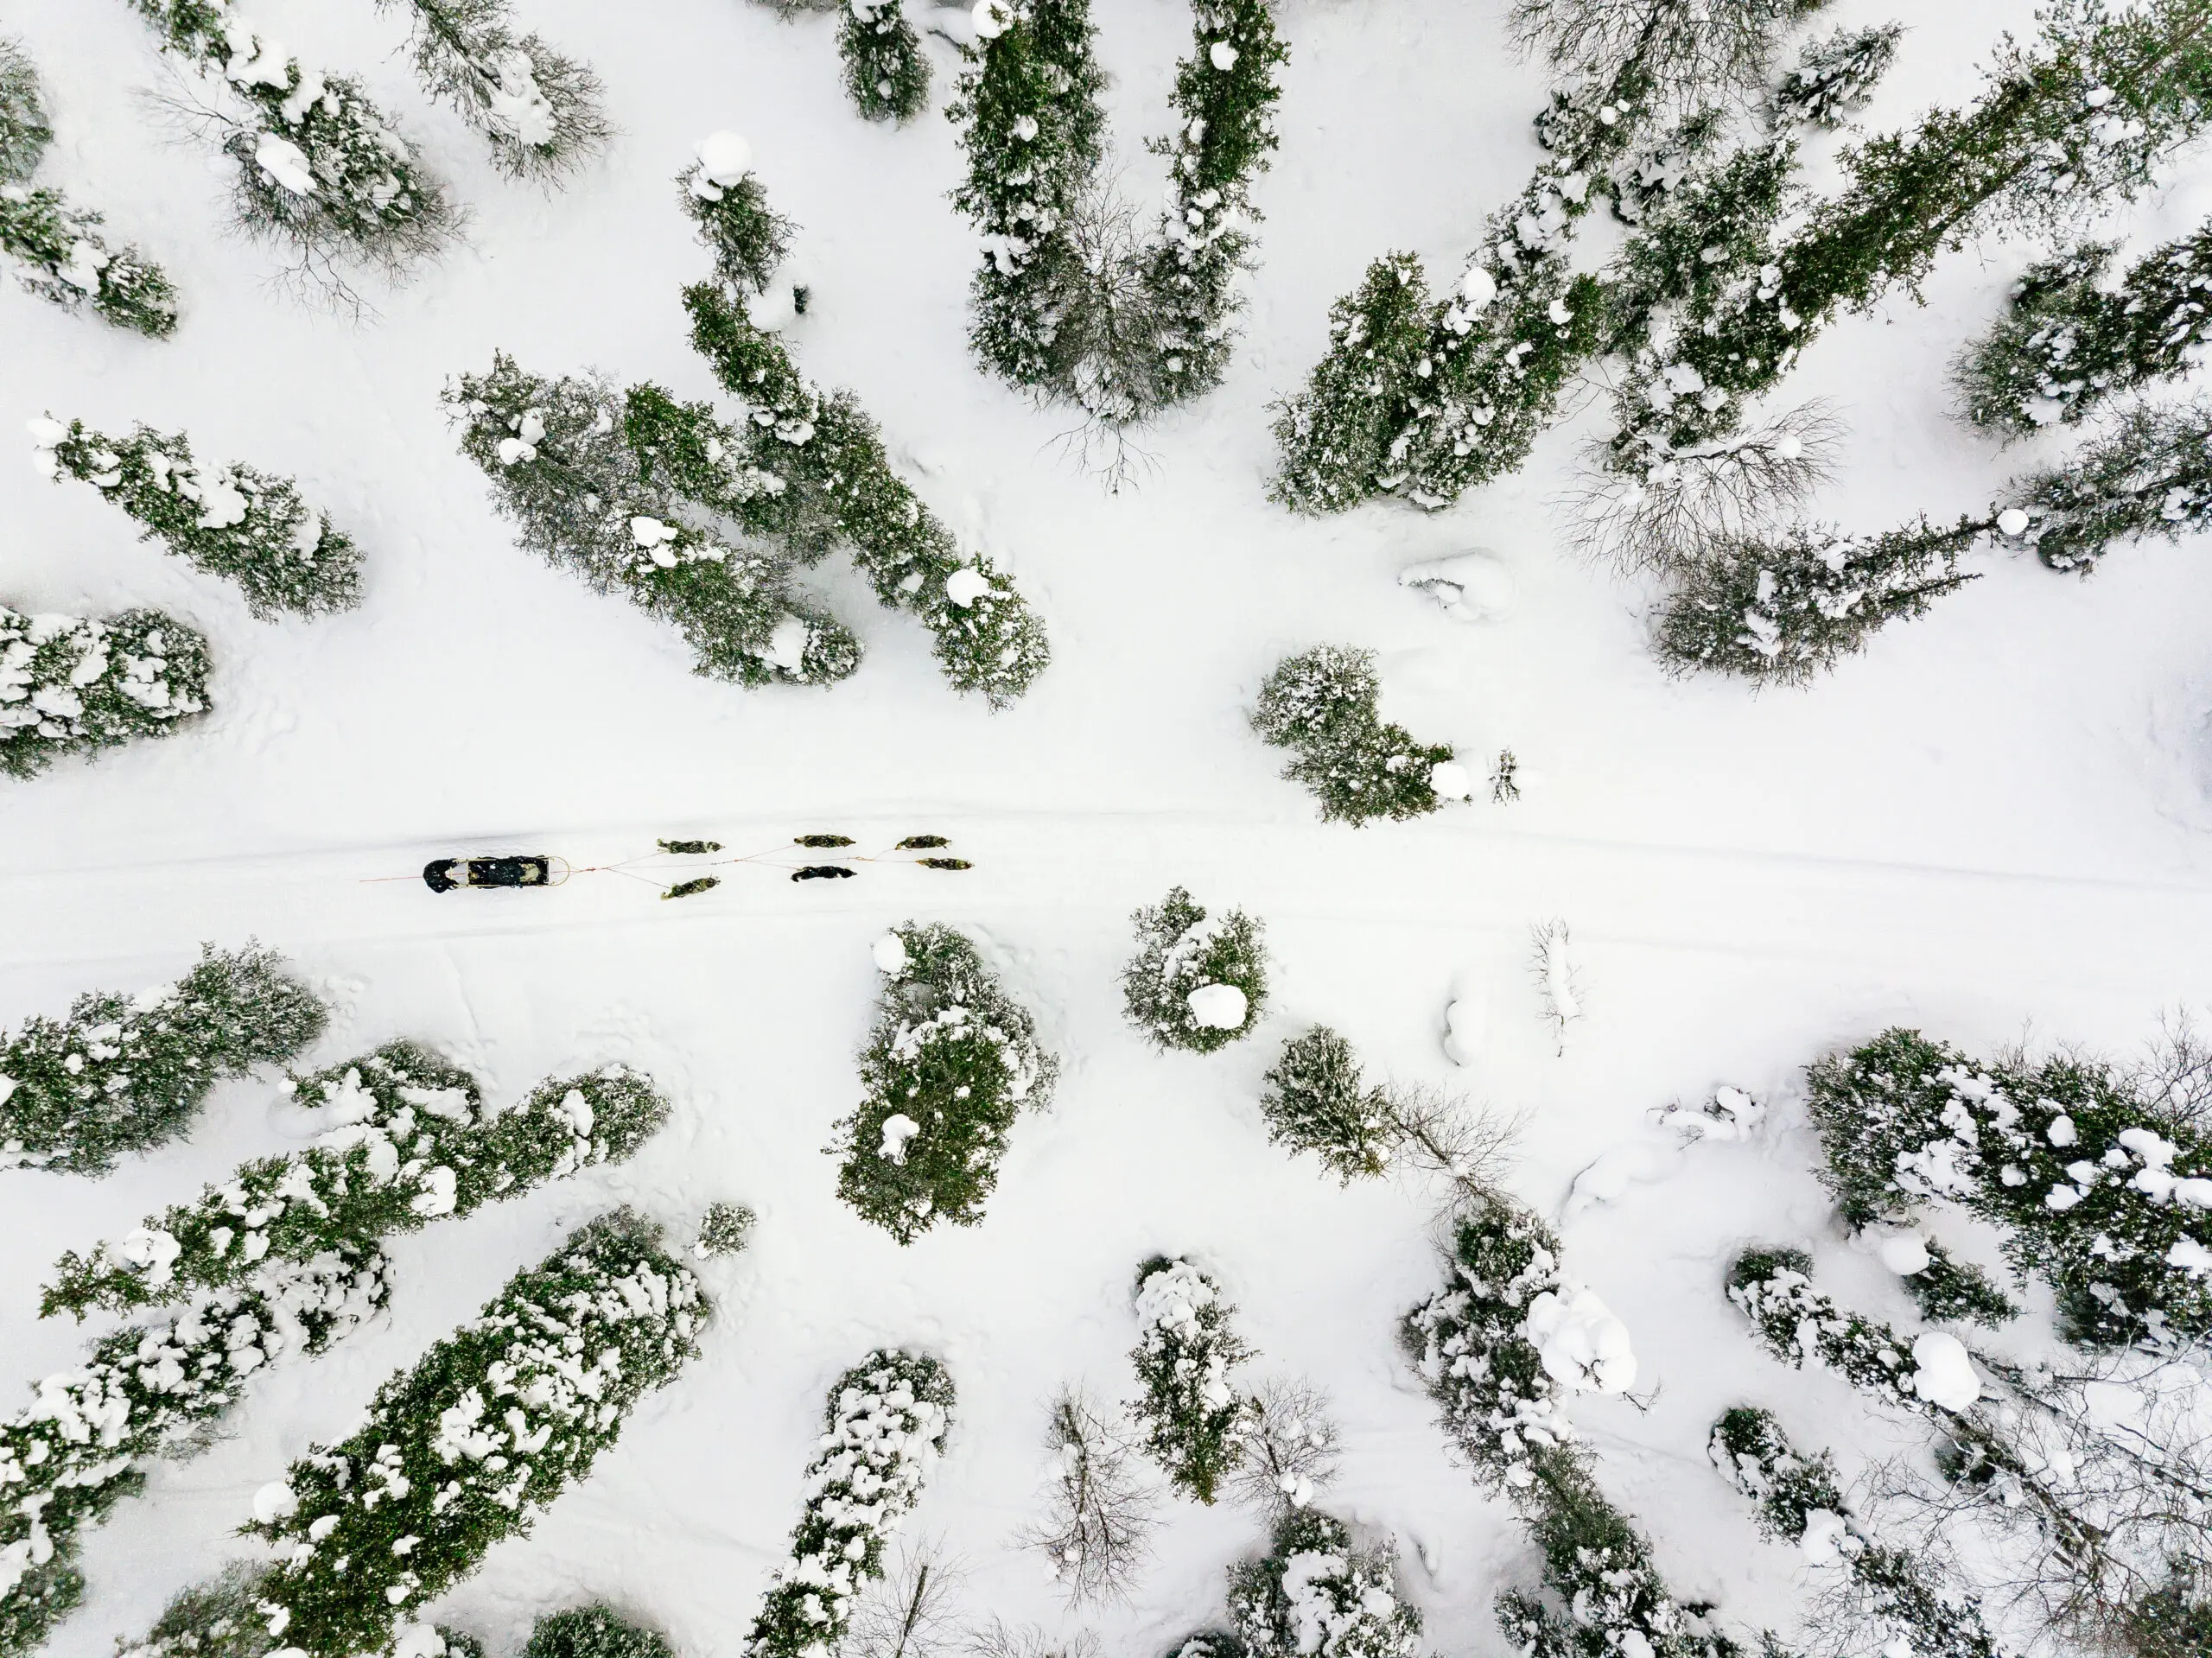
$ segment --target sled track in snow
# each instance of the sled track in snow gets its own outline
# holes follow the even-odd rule
[[[1238,904],[1275,923],[1522,934],[1537,919],[1565,916],[1580,945],[1895,965],[1902,977],[1931,968],[2008,978],[2038,968],[2163,1001],[2212,994],[2202,980],[2212,931],[2212,886],[1842,859],[1787,853],[1546,836],[1434,823],[1317,833],[1310,822],[1242,821],[1195,815],[911,814],[893,819],[714,825],[729,855],[785,846],[795,834],[822,829],[853,835],[864,852],[923,830],[946,835],[976,868],[958,873],[862,864],[861,880],[793,885],[781,868],[669,861],[655,880],[710,872],[724,878],[716,891],[667,904],[640,881],[582,871],[647,851],[671,825],[502,834],[0,875],[0,970],[118,962],[251,934],[296,953],[370,942],[435,942],[652,928],[778,928],[837,918],[890,920],[910,915],[966,920],[1043,943],[1057,916],[1118,917],[1180,881],[1211,905]],[[438,855],[498,849],[560,852],[581,872],[557,892],[429,893],[413,873]]]

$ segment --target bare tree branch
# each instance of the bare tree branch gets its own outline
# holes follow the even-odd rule
[[[1126,1427],[1082,1389],[1065,1387],[1052,1406],[1046,1439],[1053,1458],[1045,1516],[1019,1534],[1021,1541],[1045,1553],[1071,1606],[1125,1598],[1148,1553],[1150,1536],[1157,1525],[1155,1488],[1144,1474]]]
[[[1306,1508],[1319,1490],[1332,1483],[1339,1471],[1340,1436],[1330,1416],[1328,1394],[1302,1379],[1274,1378],[1245,1401],[1246,1413],[1237,1433],[1245,1446],[1243,1457],[1224,1483],[1232,1498],[1274,1518],[1287,1510]]]

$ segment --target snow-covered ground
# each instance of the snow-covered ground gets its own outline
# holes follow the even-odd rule
[[[513,1098],[545,1075],[604,1057],[651,1070],[678,1097],[677,1119],[632,1162],[429,1229],[396,1248],[390,1322],[327,1357],[265,1379],[213,1449],[153,1470],[147,1496],[90,1534],[82,1611],[51,1649],[76,1658],[141,1630],[176,1590],[244,1551],[251,1494],[310,1444],[353,1427],[376,1384],[617,1197],[684,1229],[711,1200],[760,1213],[753,1248],[704,1270],[720,1309],[703,1360],[649,1401],[589,1482],[438,1609],[510,1652],[538,1612],[603,1594],[666,1629],[687,1655],[740,1639],[796,1515],[824,1388],[880,1344],[938,1352],[960,1390],[951,1445],[916,1527],[969,1566],[977,1615],[1096,1629],[1109,1654],[1141,1658],[1217,1618],[1224,1566],[1261,1540],[1244,1512],[1179,1503],[1132,1603],[1064,1622],[1041,1560],[1012,1534],[1036,1511],[1046,1401],[1064,1379],[1127,1396],[1133,1274],[1154,1253],[1190,1253],[1239,1305],[1255,1369],[1310,1375],[1334,1395],[1345,1471],[1329,1507],[1400,1538],[1435,1652],[1502,1652],[1496,1591],[1535,1572],[1520,1531],[1449,1459],[1392,1336],[1398,1315],[1437,1284],[1430,1220],[1440,1194],[1388,1186],[1342,1190],[1266,1143],[1259,1075],[1284,1039],[1325,1020],[1372,1065],[1525,1114],[1516,1191],[1558,1217],[1577,1172],[1719,1083],[1774,1099],[1769,1127],[1745,1142],[1617,1160],[1618,1197],[1575,1206],[1562,1227],[1572,1274],[1627,1324],[1637,1399],[1575,1406],[1614,1496],[1646,1524],[1675,1588],[1745,1630],[1789,1623],[1801,1579],[1705,1461],[1705,1437],[1723,1406],[1767,1403],[1847,1470],[1916,1436],[1884,1425],[1834,1379],[1782,1369],[1748,1338],[1719,1277],[1754,1240],[1813,1245],[1840,1297],[1910,1324],[1909,1305],[1876,1260],[1845,1248],[1808,1170],[1813,1147],[1788,1098],[1797,1067],[1829,1045],[1912,1022],[1971,1049],[2024,1036],[2131,1051],[2164,1008],[2212,1004],[2212,562],[2201,544],[2126,546],[2088,583],[1985,557],[1985,578],[1803,694],[1661,677],[1641,648],[1647,591],[1577,564],[1554,506],[1589,418],[1553,434],[1522,474],[1435,517],[1382,508],[1294,521],[1265,500],[1268,406],[1318,355],[1329,302],[1398,245],[1451,270],[1537,156],[1528,127],[1543,94],[1502,35],[1503,0],[1284,0],[1283,149],[1257,196],[1267,213],[1247,340],[1227,385],[1144,440],[1151,464],[1109,495],[1066,458],[1063,416],[985,380],[965,351],[966,283],[976,249],[945,198],[959,171],[954,132],[935,113],[902,131],[852,112],[840,83],[832,18],[780,23],[746,0],[524,0],[526,22],[591,62],[622,131],[563,194],[501,181],[478,140],[411,81],[400,20],[364,0],[255,0],[253,20],[307,62],[359,73],[454,186],[471,214],[466,242],[358,323],[272,294],[273,257],[225,229],[226,164],[167,134],[143,94],[169,83],[151,35],[122,0],[0,0],[48,85],[60,137],[41,180],[59,181],[167,264],[186,320],[173,340],[149,343],[0,291],[0,599],[22,610],[168,609],[204,628],[219,657],[210,720],[0,793],[0,1025],[181,971],[200,939],[276,945],[343,1010],[311,1060],[326,1063],[397,1035],[432,1042]],[[677,290],[707,270],[670,181],[702,134],[744,132],[817,302],[794,335],[804,365],[881,421],[898,465],[962,537],[988,551],[1042,609],[1055,663],[1018,707],[996,716],[944,689],[913,624],[879,608],[841,559],[809,578],[870,650],[859,676],[831,691],[753,691],[696,680],[671,630],[517,551],[437,403],[446,377],[505,350],[552,375],[593,365],[694,398],[714,384],[691,353]],[[898,1248],[836,1199],[823,1149],[855,1096],[853,1056],[871,1017],[870,942],[914,916],[957,923],[984,941],[1065,1072],[1052,1113],[1018,1126],[985,1224]],[[188,430],[198,452],[292,474],[363,545],[367,600],[335,621],[264,625],[228,588],[136,542],[93,492],[45,482],[21,422],[41,414]],[[1944,369],[1999,303],[2026,251],[1998,245],[1951,257],[1911,303],[1836,327],[1787,388],[1833,399],[1851,429],[1827,511],[1852,529],[1979,505],[2021,464],[1948,417]],[[1244,726],[1260,677],[1284,653],[1325,639],[1376,648],[1388,714],[1483,767],[1509,745],[1522,762],[1517,803],[1483,800],[1414,825],[1325,828]],[[188,1140],[99,1180],[0,1174],[0,1350],[25,1384],[79,1353],[85,1332],[39,1321],[36,1286],[61,1249],[97,1240],[282,1140],[279,1096],[259,1084],[224,1087]],[[407,876],[429,856],[491,846],[603,863],[702,834],[752,851],[808,830],[887,843],[934,830],[976,867],[964,874],[868,868],[859,880],[794,886],[765,872],[678,905],[616,875],[543,894],[435,897]],[[1121,1018],[1128,913],[1174,883],[1268,922],[1275,993],[1255,1038],[1207,1058],[1154,1051]],[[1179,0],[1097,0],[1126,187],[1147,198],[1188,10]],[[2003,29],[2028,26],[2029,0],[1916,7],[1897,71],[1865,119],[1893,127],[1974,85],[1974,63]],[[1488,549],[1512,577],[1507,613],[1456,619],[1396,575],[1408,565]],[[1583,989],[1560,1056],[1531,971],[1531,928],[1569,923]],[[2177,233],[2212,204],[2200,160],[2125,229],[2139,245]],[[1455,998],[1484,1007],[1485,1032],[1466,1069],[1442,1048]],[[1836,0],[1837,22],[1896,15],[1890,0]],[[952,55],[931,41],[940,110]]]

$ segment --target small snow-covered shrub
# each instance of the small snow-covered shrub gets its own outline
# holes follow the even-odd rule
[[[1071,223],[1101,159],[1104,120],[1097,98],[1106,79],[1093,54],[1089,0],[1019,0],[994,10],[978,42],[962,49],[966,64],[947,116],[959,127],[968,173],[952,197],[983,238],[983,259],[972,281],[970,345],[984,367],[1019,388],[1043,391],[1071,384],[1074,370],[1061,326],[1071,299],[1087,283]]]
[[[1224,1483],[1234,1500],[1271,1515],[1308,1508],[1320,1489],[1332,1483],[1339,1469],[1340,1435],[1329,1413],[1328,1395],[1304,1381],[1279,1377],[1268,1380],[1244,1401],[1243,1416],[1235,1430],[1242,1452]]]
[[[1955,1415],[1973,1407],[1982,1388],[1964,1348],[1951,1337],[1931,1331],[1915,1342],[1880,1322],[1843,1309],[1812,1287],[1810,1257],[1795,1249],[1755,1249],[1742,1253],[1729,1269],[1727,1296],[1750,1318],[1770,1353],[1796,1369],[1815,1362],[1882,1401],[1916,1413]]]
[[[824,395],[798,372],[779,337],[753,322],[740,295],[717,283],[702,283],[686,290],[683,301],[693,319],[693,342],[728,393],[749,406],[748,441],[738,453],[822,505],[829,534],[847,542],[883,604],[912,613],[934,634],[939,670],[957,689],[981,694],[995,708],[1018,698],[1047,664],[1051,655],[1042,624],[1011,581],[983,554],[963,554],[949,530],[891,468],[880,429],[849,392]]]
[[[621,403],[604,383],[576,376],[550,382],[524,373],[505,353],[497,353],[488,375],[458,377],[443,395],[450,414],[463,427],[461,449],[486,472],[501,512],[518,524],[523,546],[582,576],[599,592],[620,592],[643,610],[672,622],[696,653],[696,672],[746,684],[833,683],[858,667],[860,648],[848,629],[792,593],[783,567],[755,554],[741,552],[686,523],[669,491],[645,480],[625,437]]]
[[[0,1655],[29,1654],[82,1597],[78,1534],[143,1485],[141,1460],[194,1450],[244,1392],[247,1377],[270,1365],[318,1354],[365,1324],[384,1306],[390,1287],[389,1263],[379,1252],[348,1245],[301,1261],[270,1261],[165,1321],[111,1333],[94,1344],[85,1363],[43,1380],[33,1404],[0,1422]]]
[[[975,1225],[981,1222],[1014,1121],[1026,1105],[1042,1109],[1050,1099],[1058,1063],[1039,1043],[1033,1017],[1003,991],[970,941],[951,927],[907,923],[878,942],[875,960],[886,980],[875,1024],[861,1060],[863,1101],[839,1126],[832,1152],[842,1157],[838,1196],[905,1244],[936,1224]]]
[[[862,115],[871,120],[906,121],[926,108],[930,81],[929,64],[921,51],[919,37],[905,14],[902,0],[846,0],[838,42],[849,92]]]
[[[1318,1026],[1287,1042],[1275,1066],[1265,1074],[1261,1105],[1272,1142],[1287,1145],[1294,1152],[1313,1151],[1344,1185],[1357,1178],[1380,1176],[1389,1169],[1394,1143],[1389,1104],[1381,1089],[1365,1089],[1362,1068],[1349,1042],[1328,1026]]]
[[[1132,916],[1140,947],[1122,973],[1126,1015],[1157,1045],[1211,1053],[1248,1032],[1266,1007],[1267,981],[1262,924],[1235,909],[1215,919],[1178,886],[1158,905],[1141,908]]]
[[[2067,462],[2036,472],[2014,487],[2018,504],[1995,520],[2000,533],[2031,548],[2046,565],[2059,570],[2090,571],[2114,541],[2155,537],[2172,540],[2212,524],[2212,403],[2200,402],[2177,410],[2136,406]]]
[[[752,1208],[719,1201],[709,1205],[702,1217],[691,1252],[701,1259],[713,1259],[738,1254],[745,1248],[757,1217]]]
[[[312,263],[337,255],[363,260],[395,276],[441,245],[454,227],[455,216],[442,183],[421,166],[410,148],[353,79],[307,70],[240,19],[229,0],[130,0],[171,52],[199,68],[213,97],[242,102],[250,113],[238,118],[216,105],[191,111],[220,136],[223,149],[238,165],[237,207],[242,223],[252,232],[291,243]]]
[[[78,1174],[105,1174],[120,1155],[145,1151],[187,1130],[214,1083],[292,1058],[321,1036],[327,1010],[314,992],[287,971],[278,954],[251,943],[233,952],[203,945],[200,962],[179,980],[133,995],[90,992],[76,998],[65,1021],[34,1016],[0,1046],[0,1168],[28,1166]]]
[[[387,1653],[422,1607],[474,1571],[494,1541],[524,1531],[537,1512],[589,1472],[597,1456],[617,1440],[628,1412],[645,1394],[668,1383],[697,1351],[695,1337],[709,1312],[694,1274],[661,1249],[657,1228],[621,1209],[584,1226],[542,1264],[517,1274],[481,1312],[380,1388],[360,1429],[340,1445],[313,1450],[255,1496],[252,1530],[273,1545],[278,1562],[262,1582],[258,1604],[283,1651],[318,1658]]]
[[[237,581],[255,615],[268,620],[285,613],[310,616],[350,609],[359,602],[361,555],[351,540],[302,501],[293,481],[239,465],[212,469],[195,466],[185,435],[163,435],[141,424],[127,439],[110,438],[74,420],[67,427],[46,418],[32,423],[41,468],[57,479],[63,473],[92,485],[143,526],[143,535],[202,571]]]
[[[1465,798],[1473,785],[1455,761],[1450,745],[1420,745],[1402,727],[1382,719],[1379,710],[1380,685],[1371,651],[1324,645],[1281,662],[1264,681],[1251,725],[1263,740],[1296,754],[1283,775],[1311,788],[1319,800],[1322,818],[1360,824],[1380,816],[1400,821],[1433,811],[1448,797]]]
[[[1853,30],[1840,30],[1821,41],[1809,43],[1772,92],[1770,121],[1778,131],[1802,124],[1835,130],[1864,108],[1894,59],[1904,26],[1892,22]]]
[[[799,1658],[836,1648],[846,1631],[859,1588],[884,1573],[886,1544],[918,1502],[925,1478],[944,1449],[956,1395],[950,1375],[935,1357],[895,1350],[878,1350],[839,1378],[829,1394],[823,1435],[804,1481],[805,1512],[793,1533],[790,1563],[778,1568],[743,1647],[745,1658]]]
[[[2114,246],[2091,243],[2056,259],[2032,265],[2012,287],[2007,312],[1961,359],[1955,373],[1970,420],[2010,435],[2026,435],[2052,423],[2076,423],[2112,397],[2181,376],[2196,367],[2212,334],[2212,223],[2187,237],[2159,246],[2132,265],[2116,283],[2107,280]]]
[[[0,251],[23,264],[20,277],[28,290],[66,307],[86,303],[109,321],[157,339],[173,333],[177,319],[175,293],[162,269],[130,246],[111,250],[100,232],[103,219],[98,212],[70,206],[59,189],[33,187],[29,181],[53,137],[34,67],[15,42],[0,37]]]
[[[1541,1353],[1524,1332],[1531,1306],[1539,1296],[1561,1290],[1559,1242],[1539,1219],[1501,1196],[1471,1206],[1456,1223],[1451,1255],[1452,1283],[1405,1315],[1400,1328],[1401,1344],[1440,1409],[1443,1425],[1481,1483],[1522,1491],[1535,1483],[1541,1467],[1571,1458],[1573,1432],[1560,1407],[1567,1391],[1545,1368]]]
[[[675,1648],[660,1632],[630,1623],[603,1602],[542,1616],[536,1623],[520,1658],[677,1658]]]
[[[26,615],[0,605],[0,776],[34,778],[62,755],[98,753],[142,738],[173,734],[181,721],[207,710],[209,664],[205,637],[168,615],[150,609],[133,609],[104,621],[53,613]]]
[[[1653,650],[1662,664],[1676,671],[1719,670],[1764,684],[1803,685],[1847,656],[1863,651],[1874,633],[1891,621],[1923,615],[1934,601],[1975,578],[1958,571],[1955,558],[1990,526],[1969,522],[1939,530],[1923,520],[1916,526],[1877,536],[1854,536],[1802,524],[1769,537],[1732,539],[1711,547],[1677,571],[1656,623]]]
[[[1976,1264],[1955,1259],[1941,1244],[1929,1240],[1922,1246],[1928,1264],[1901,1277],[1901,1282],[1924,1318],[1931,1322],[1971,1322],[1994,1328],[2018,1316],[2020,1309],[1996,1282]]]
[[[550,181],[572,169],[604,146],[612,132],[600,105],[604,88],[588,67],[556,51],[535,34],[515,36],[508,0],[377,0],[381,10],[404,9],[412,15],[415,69],[426,89],[454,107],[490,143],[495,166],[512,177]]]
[[[2052,1283],[2072,1334],[2094,1343],[2197,1342],[2212,1334],[2212,1143],[2136,1092],[2126,1077],[2097,1064],[2063,1056],[2042,1064],[1985,1064],[1911,1031],[1895,1029],[1847,1053],[1830,1056],[1808,1069],[1809,1112],[1827,1153],[1823,1177],[1851,1224],[1864,1225],[1931,1199],[1952,1202],[2005,1230],[2012,1263]]]
[[[1045,1515],[1022,1533],[1022,1541],[1043,1553],[1071,1605],[1118,1598],[1131,1586],[1148,1550],[1150,1536],[1158,1525],[1153,1491],[1138,1476],[1123,1422],[1109,1417],[1086,1392],[1065,1387],[1052,1407],[1046,1441],[1052,1456]]]
[[[619,1066],[542,1083],[523,1101],[494,1116],[483,1107],[474,1079],[413,1043],[396,1042],[296,1082],[299,1103],[320,1114],[321,1135],[302,1149],[242,1164],[229,1182],[152,1217],[119,1241],[62,1256],[41,1305],[45,1314],[163,1305],[247,1278],[262,1260],[305,1260],[346,1243],[365,1243],[516,1196],[588,1166],[628,1158],[664,1120],[669,1104],[646,1077]]]
[[[1237,1635],[1250,1658],[1413,1658],[1423,1623],[1419,1610],[1404,1598],[1397,1583],[1392,1548],[1362,1549],[1344,1521],[1314,1510],[1288,1513],[1278,1522],[1266,1557],[1230,1568],[1228,1606]]]
[[[1251,1355],[1230,1325],[1232,1307],[1211,1278],[1185,1260],[1155,1257],[1140,1267],[1135,1294],[1141,1342],[1131,1356],[1144,1392],[1131,1407],[1144,1432],[1144,1445],[1179,1488],[1202,1502],[1211,1504],[1222,1479],[1242,1462],[1245,1447],[1239,1432],[1246,1406],[1231,1382],[1230,1373]]]
[[[1835,1480],[1833,1464],[1824,1452],[1808,1458],[1794,1450],[1770,1412],[1739,1407],[1726,1412],[1714,1426],[1707,1448],[1711,1459],[1732,1487],[1758,1505],[1762,1529],[1780,1540],[1799,1546],[1819,1563],[1842,1566],[1853,1583],[1844,1602],[1853,1620],[1869,1628],[1869,1645],[1885,1637],[1885,1650],[1902,1646],[1919,1658],[1998,1658],[2004,1651],[1984,1625],[1977,1604],[1944,1585],[1911,1550],[1878,1543],[1854,1521]]]

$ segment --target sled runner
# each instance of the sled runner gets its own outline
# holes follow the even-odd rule
[[[433,893],[443,893],[461,888],[521,888],[557,886],[567,880],[571,870],[565,861],[549,855],[530,854],[434,860],[424,867],[422,879]]]

